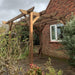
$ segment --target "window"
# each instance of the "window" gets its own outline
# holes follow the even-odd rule
[[[59,42],[62,41],[63,35],[63,29],[62,31],[63,27],[63,24],[53,24],[55,25],[50,25],[50,39],[51,41],[55,41]]]

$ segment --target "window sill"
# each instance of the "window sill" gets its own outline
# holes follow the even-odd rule
[[[57,41],[48,41],[51,43],[59,43],[63,41],[61,40]]]

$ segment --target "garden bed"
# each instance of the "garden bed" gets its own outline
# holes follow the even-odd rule
[[[61,69],[63,71],[63,75],[75,75],[75,68],[73,68],[70,66],[69,65],[67,61],[68,60],[56,58],[52,57],[49,58],[51,58],[51,62],[53,67],[58,70]],[[48,60],[49,57],[48,56],[44,56],[44,55],[41,57],[38,56],[38,54],[34,54],[34,64],[35,64],[40,67],[41,67],[44,72],[46,68],[46,66],[45,65]],[[19,59],[18,64],[21,68],[22,66],[25,71],[28,69],[29,69],[29,62],[28,58],[24,60],[20,60]]]

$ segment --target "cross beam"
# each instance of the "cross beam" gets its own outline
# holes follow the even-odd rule
[[[25,15],[23,14],[19,14],[19,15],[13,18],[6,22],[6,24],[7,24],[14,21],[19,18],[23,17]]]
[[[29,12],[25,10],[20,9],[20,12],[24,14],[29,14]],[[40,13],[34,12],[33,11],[33,15],[36,16],[40,16]]]

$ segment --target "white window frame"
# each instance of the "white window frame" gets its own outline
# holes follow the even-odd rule
[[[50,25],[50,41],[53,42],[62,42],[62,40],[58,40],[57,37],[58,37],[57,34],[57,24],[53,24],[55,25]],[[55,38],[57,38],[53,40],[52,37],[52,26],[55,26]]]

